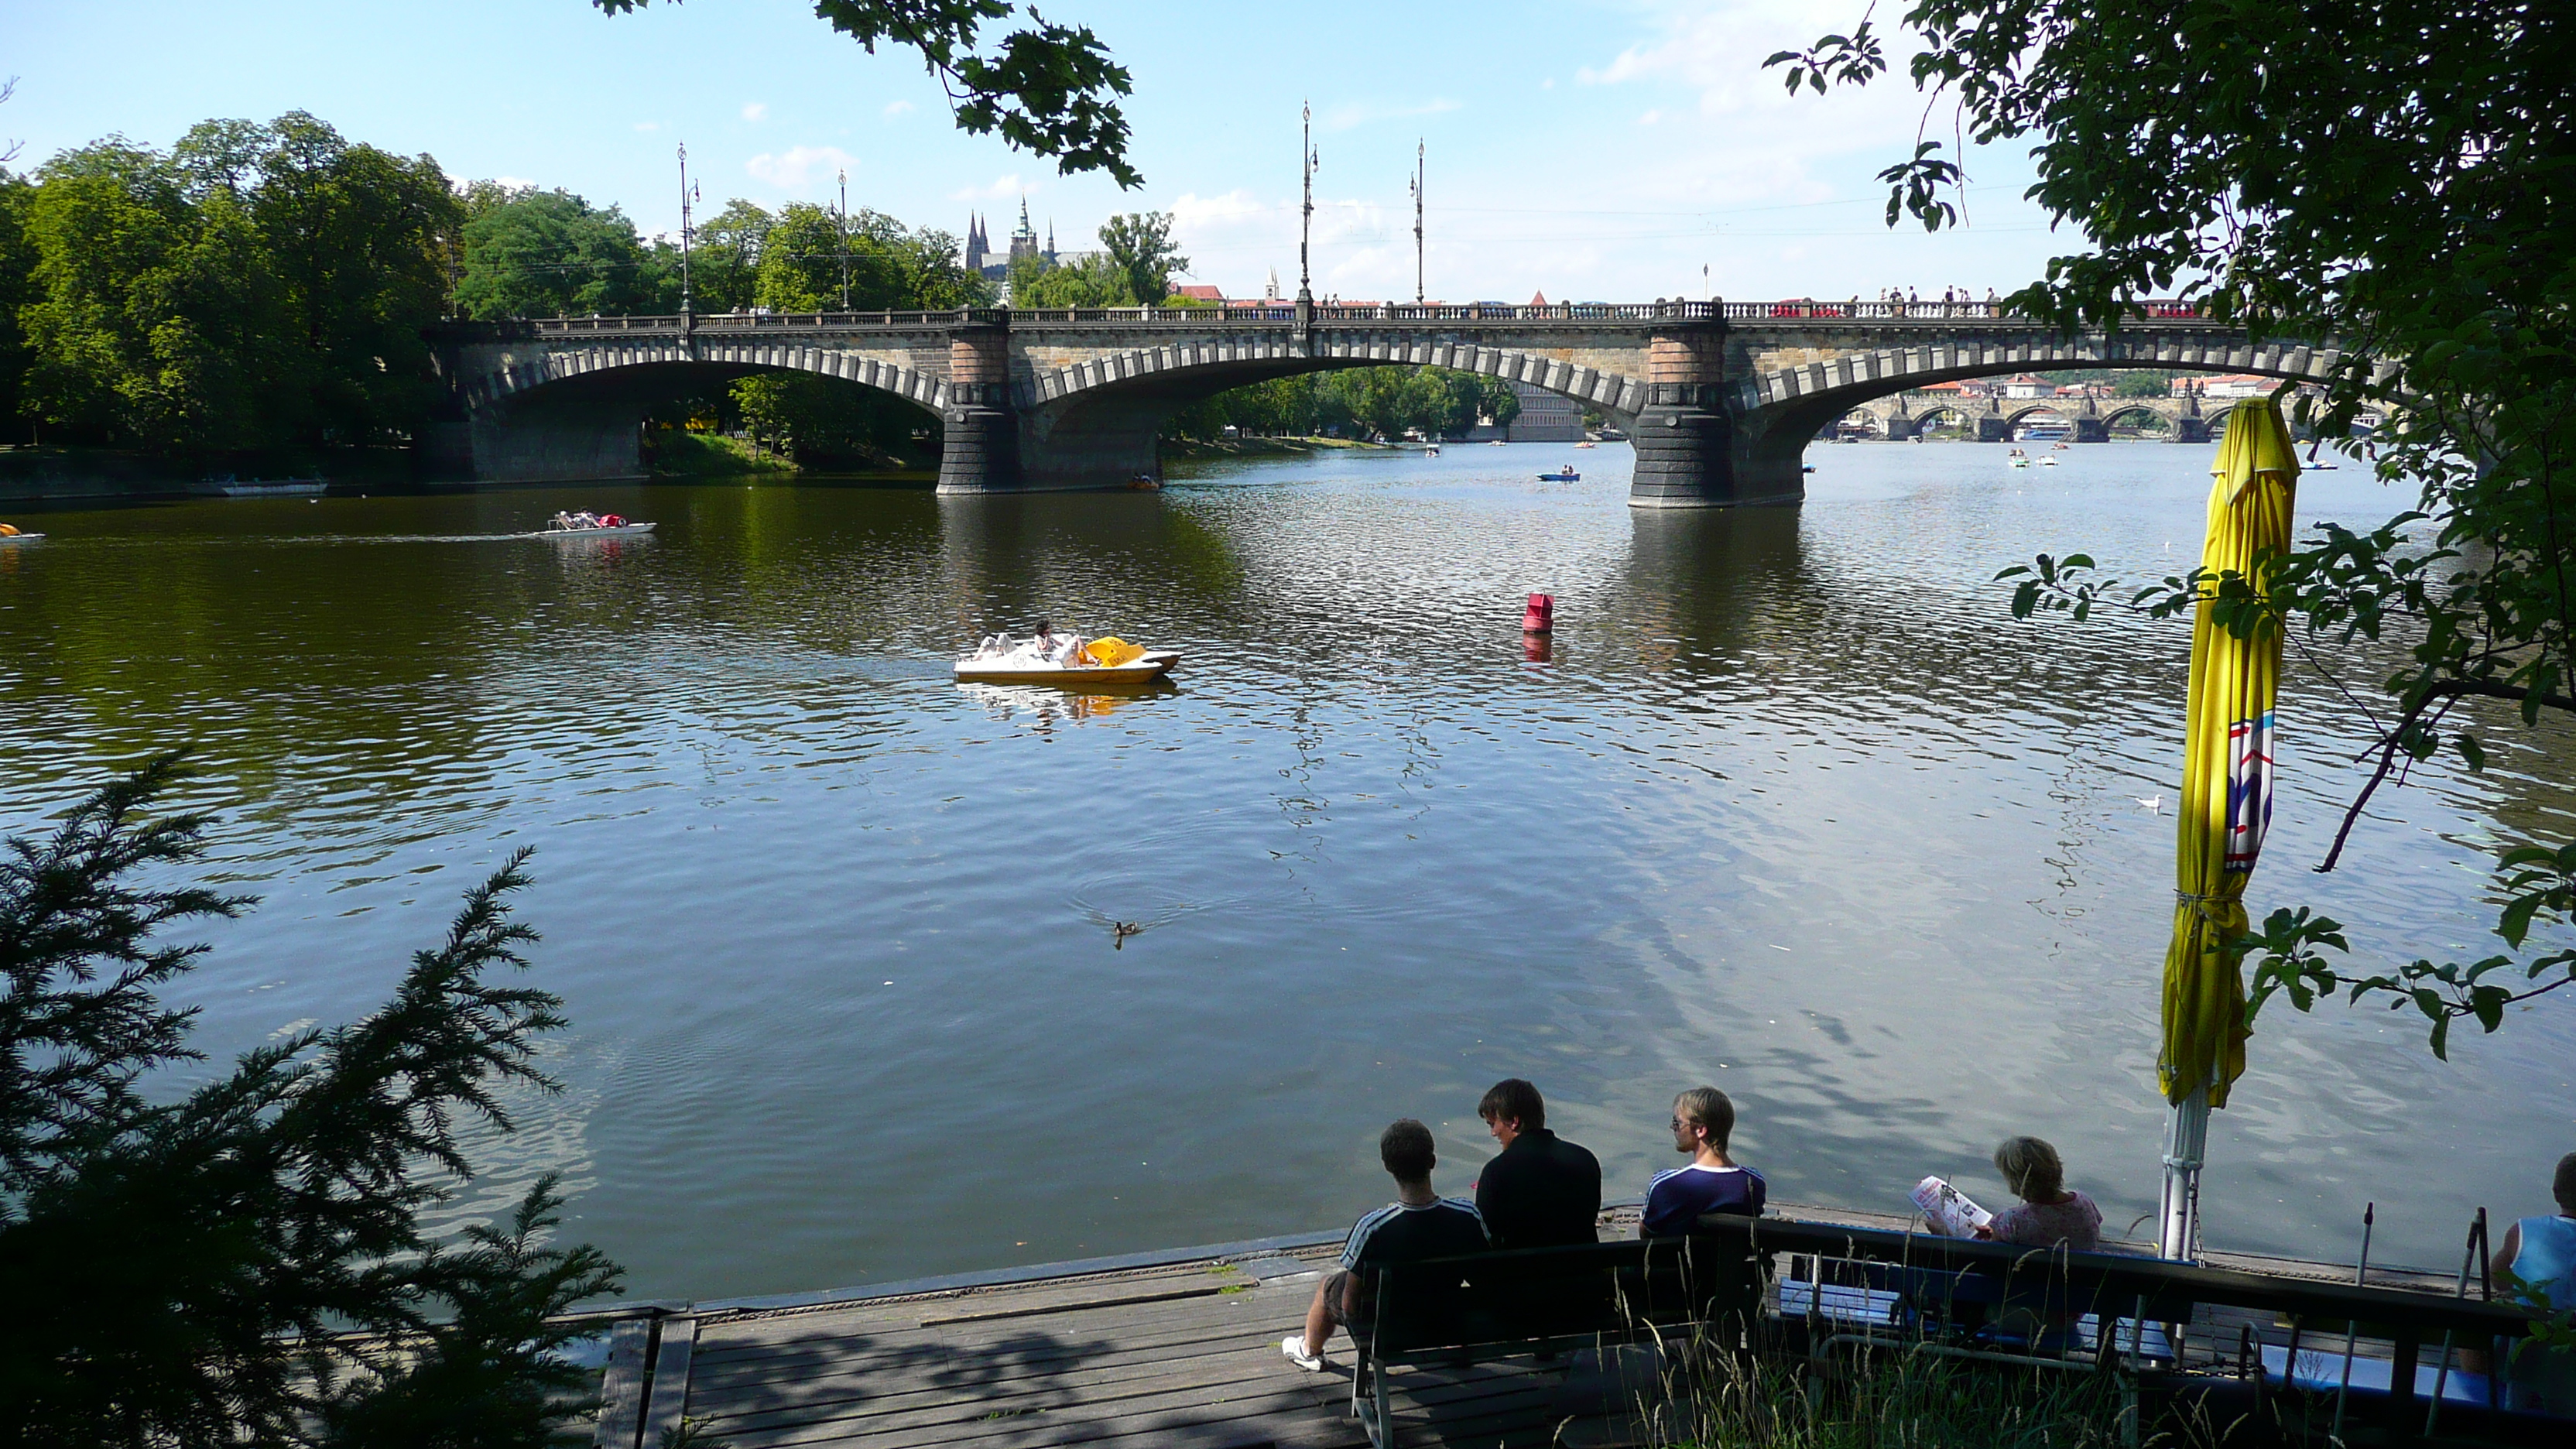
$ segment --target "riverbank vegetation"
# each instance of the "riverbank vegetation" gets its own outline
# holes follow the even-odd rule
[[[535,933],[513,918],[508,899],[528,883],[522,851],[468,894],[441,944],[418,953],[383,1009],[349,1026],[294,1029],[225,1067],[193,1068],[192,1013],[164,1003],[207,948],[170,942],[172,929],[244,913],[253,900],[179,882],[203,853],[204,815],[154,813],[183,777],[166,757],[92,795],[44,839],[11,838],[0,852],[0,1188],[0,1282],[33,1310],[0,1317],[0,1406],[14,1442],[48,1447],[258,1443],[364,1446],[543,1444],[584,1412],[585,1376],[556,1355],[580,1331],[556,1317],[576,1302],[616,1291],[621,1271],[592,1247],[549,1245],[561,1201],[551,1174],[530,1182],[502,1222],[434,1241],[423,1221],[473,1179],[467,1143],[510,1133],[523,1098],[555,1089],[540,1065],[540,1041],[565,1025],[556,996],[521,981]]]
[[[2367,776],[2318,870],[2336,868],[2378,790],[2402,786],[2412,765],[2446,752],[2472,773],[2523,755],[2576,710],[2576,234],[2564,198],[2576,97],[2560,80],[2576,57],[2576,23],[2562,7],[2294,0],[2266,7],[2256,25],[2230,0],[2167,0],[2108,7],[2091,0],[1914,0],[1898,24],[1912,32],[1911,80],[1948,107],[1886,172],[1889,216],[1936,230],[1956,223],[1963,175],[1936,135],[2030,144],[2040,178],[2029,194],[2083,242],[2009,303],[2068,325],[2114,326],[2133,298],[2181,295],[2262,338],[2331,342],[2341,359],[2311,418],[2330,437],[2367,412],[2385,416],[2364,454],[2412,503],[2377,529],[2319,524],[2256,579],[2195,574],[2124,586],[2075,553],[2017,571],[2016,612],[2055,609],[2081,619],[2114,604],[2155,619],[2189,614],[2204,595],[2232,631],[2286,630],[2298,658],[2323,671],[2307,640],[2389,639],[2408,662],[2380,681],[2329,679],[2370,739]],[[2562,820],[2501,844],[2486,931],[2503,949],[2405,961],[2406,943],[2366,943],[2359,966],[2338,923],[2302,907],[2283,907],[2242,945],[2258,959],[2251,1010],[2277,992],[2303,1010],[2334,995],[2420,1013],[2437,1056],[2457,1021],[2494,1032],[2518,1005],[2576,983],[2576,951],[2563,928],[2576,901],[2576,846]],[[1886,40],[1865,13],[1852,30],[1770,58],[1792,90],[1874,82],[1888,71]],[[2456,928],[2425,923],[2448,954]]]
[[[1383,366],[1280,378],[1231,390],[1184,408],[1165,426],[1167,437],[1197,440],[1217,439],[1231,426],[1241,435],[1297,437],[1323,435],[1400,439],[1410,431],[1431,438],[1462,436],[1482,422],[1507,425],[1521,410],[1517,394],[1502,379],[1434,367]]]

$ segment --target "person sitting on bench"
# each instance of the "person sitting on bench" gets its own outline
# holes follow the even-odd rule
[[[1477,1110],[1503,1151],[1484,1166],[1474,1186],[1476,1204],[1497,1247],[1513,1249],[1584,1245],[1599,1241],[1596,1225],[1601,1203],[1601,1170],[1593,1153],[1546,1130],[1544,1101],[1534,1084],[1514,1077],[1495,1084],[1483,1097]]]
[[[2492,1262],[2497,1270],[2510,1269],[2534,1299],[2543,1300],[2554,1314],[2576,1309],[2576,1152],[2560,1158],[2552,1177],[2557,1214],[2520,1218],[2505,1229]],[[2508,1371],[2510,1403],[2515,1407],[2565,1414],[2576,1413],[2576,1353],[2529,1350],[2516,1357]]]
[[[2035,1137],[2019,1136],[2007,1140],[1996,1149],[1993,1161],[2008,1187],[2022,1202],[1996,1215],[1990,1223],[1974,1231],[1977,1238],[2044,1248],[2064,1247],[2076,1251],[2099,1251],[2102,1216],[2098,1206],[2085,1194],[2064,1188],[2064,1163],[2050,1144]]]
[[[1397,1119],[1380,1136],[1381,1161],[1398,1188],[1398,1201],[1360,1217],[1348,1236],[1338,1270],[1324,1277],[1310,1308],[1303,1333],[1290,1335],[1280,1344],[1282,1353],[1301,1368],[1313,1373],[1325,1369],[1323,1350],[1335,1326],[1362,1321],[1363,1289],[1371,1269],[1384,1265],[1479,1253],[1492,1245],[1483,1219],[1474,1204],[1437,1195],[1430,1178],[1437,1161],[1433,1135],[1420,1120]]]
[[[1675,1151],[1692,1155],[1691,1164],[1659,1173],[1650,1182],[1640,1226],[1640,1237],[1676,1236],[1690,1232],[1702,1214],[1722,1212],[1758,1216],[1764,1211],[1768,1187],[1760,1174],[1733,1161],[1727,1151],[1735,1116],[1731,1100],[1719,1089],[1704,1085],[1684,1092],[1675,1100],[1671,1122]]]

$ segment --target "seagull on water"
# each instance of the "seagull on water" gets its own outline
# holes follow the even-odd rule
[[[2162,797],[2161,793],[2148,797],[2132,797],[2139,804],[2149,809],[2151,814],[2160,814],[2161,810]]]

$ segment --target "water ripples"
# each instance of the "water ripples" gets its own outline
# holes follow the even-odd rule
[[[2206,454],[2139,445],[2083,449],[2041,480],[1976,447],[1822,448],[1805,508],[1693,516],[1628,511],[1622,449],[1583,454],[1584,484],[1532,486],[1529,448],[1213,467],[1160,495],[964,500],[829,486],[584,487],[293,504],[218,502],[49,516],[47,545],[0,573],[0,757],[18,830],[147,750],[190,742],[205,770],[186,802],[218,811],[214,869],[268,900],[215,939],[188,991],[215,1052],[368,1010],[472,883],[520,844],[536,844],[538,971],[577,1023],[548,1059],[567,1083],[452,1212],[481,1211],[554,1169],[575,1185],[574,1225],[629,1265],[644,1296],[784,1290],[1333,1225],[1382,1194],[1373,1134],[1399,1113],[1432,1120],[1457,1189],[1488,1149],[1471,1106],[1497,1076],[1530,1074],[1626,1194],[1664,1163],[1658,1123],[1674,1088],[1714,1080],[1744,1104],[1743,1145],[1783,1197],[1889,1207],[1927,1170],[1983,1181],[1984,1152],[2009,1131],[2049,1135],[2119,1220],[2152,1204],[2160,1110],[2149,1087],[2187,639],[2177,625],[2010,621],[1992,570],[2037,551],[2084,547],[2129,576],[2179,572],[2196,552]],[[2519,1204],[2566,1124],[2517,1126],[2494,1104],[2565,1098],[2570,1025],[2545,1008],[2433,1065],[2404,1017],[2266,1014],[2249,1078],[2215,1134],[2209,1216],[2218,1241],[2294,1251],[2334,1246],[2366,1197],[2399,1255],[2437,1256],[2474,1203]],[[2308,874],[2353,787],[2357,738],[2325,683],[2291,672],[2280,818],[2255,899],[2323,906],[2381,951],[2472,953],[2491,852],[2568,815],[2564,732],[2511,746],[2482,778],[2433,762],[2379,802],[2342,872]],[[1184,649],[1177,687],[1112,699],[950,683],[959,644],[1040,618]],[[656,536],[564,548],[506,536],[573,505],[659,520]],[[2302,512],[2371,521],[2392,507],[2360,479],[2326,474]],[[1516,634],[1522,592],[1554,592],[1560,628],[1539,661]]]

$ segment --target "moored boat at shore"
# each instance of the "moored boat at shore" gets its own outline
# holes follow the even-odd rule
[[[201,479],[191,490],[201,495],[240,498],[283,497],[319,497],[327,492],[328,481],[318,476],[275,480],[255,479],[241,482],[231,474],[218,478]]]

